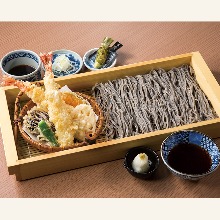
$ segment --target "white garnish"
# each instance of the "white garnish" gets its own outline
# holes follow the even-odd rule
[[[66,85],[64,86],[58,91],[63,92],[72,92],[71,88],[70,90],[69,87]]]
[[[54,62],[52,66],[53,70],[61,71],[65,71],[67,70],[72,66],[69,59],[67,59],[69,58],[64,55],[66,54],[63,54],[57,57],[56,58],[54,61]]]
[[[132,162],[132,167],[134,171],[138,173],[142,173],[146,172],[149,168],[149,164],[148,157],[145,153],[141,153],[137,155]]]

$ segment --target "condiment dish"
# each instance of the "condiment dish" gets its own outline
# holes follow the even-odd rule
[[[206,135],[197,131],[189,130],[181,130],[183,131],[174,132],[164,140],[161,146],[161,157],[164,163],[171,172],[175,175],[181,178],[185,179],[194,180],[198,180],[214,172],[218,168],[220,159],[220,155],[218,147],[212,139]],[[208,163],[208,167],[204,169],[202,167]]]
[[[152,176],[156,171],[159,165],[159,157],[157,153],[150,148],[144,146],[140,146],[138,147],[132,148],[126,153],[124,161],[124,166],[131,175],[137,178],[143,179],[145,180],[151,178]],[[143,173],[139,173],[135,172],[132,166],[132,163],[135,157],[141,153],[145,153],[148,157],[149,164],[149,168],[147,171]]]
[[[90,56],[100,48],[94,48],[86,52],[84,56],[83,57],[83,62],[84,64],[88,69],[93,71],[96,70],[104,69],[114,67],[117,61],[117,54],[116,52],[112,52],[110,51],[107,59],[105,63],[107,64],[106,66],[108,67],[105,67],[105,65],[101,68],[100,69],[94,68],[94,65],[96,56]],[[111,57],[112,56],[116,57],[114,59],[110,59]]]
[[[15,50],[8,53],[1,59],[0,66],[2,73],[17,80],[29,81],[32,82],[36,81],[41,80],[41,75],[42,65],[40,57],[34,52],[29,50],[23,49],[18,49],[20,50]]]
[[[52,61],[52,69],[55,77],[60,77],[68,75],[76,74],[77,73],[82,69],[83,63],[81,56],[77,53],[73,51],[64,49],[60,49],[62,50],[58,50],[52,51],[53,56]],[[62,55],[66,55],[64,56],[68,58],[69,62],[70,60],[71,67],[66,70],[58,70],[54,68],[54,64],[57,58]]]

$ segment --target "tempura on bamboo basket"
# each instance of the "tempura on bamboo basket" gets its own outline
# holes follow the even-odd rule
[[[49,152],[58,151],[94,143],[99,134],[101,133],[103,121],[103,117],[102,112],[93,98],[84,94],[76,92],[72,92],[66,85],[60,89],[60,85],[56,83],[52,71],[52,53],[39,55],[45,67],[45,75],[43,79],[44,88],[39,86],[36,84],[28,82],[18,81],[12,78],[4,76],[3,85],[12,85],[16,86],[21,90],[17,97],[15,105],[15,120],[24,139],[31,144],[41,150]],[[18,106],[21,97],[24,93],[31,99],[22,109],[20,113]]]

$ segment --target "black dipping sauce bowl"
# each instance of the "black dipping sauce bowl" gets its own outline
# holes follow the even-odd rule
[[[133,148],[132,148],[126,153],[124,161],[124,166],[131,175],[137,178],[147,180],[145,179],[150,179],[157,169],[159,165],[159,157],[156,152],[151,149],[147,147],[141,146]],[[133,170],[132,166],[132,162],[137,155],[141,153],[145,153],[148,157],[149,163],[149,168],[146,172],[142,173],[138,173]]]

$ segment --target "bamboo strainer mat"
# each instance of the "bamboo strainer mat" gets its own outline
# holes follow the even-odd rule
[[[18,132],[16,146],[18,158],[19,160],[37,156],[39,156],[45,154],[49,154],[47,153],[37,149],[30,144],[26,142],[22,136],[18,130]],[[13,119],[14,117],[14,105],[12,104],[13,105],[9,105],[9,109],[12,125],[14,127]],[[99,137],[96,141],[96,143],[99,143],[107,141],[107,139],[104,134],[103,131],[99,136]],[[83,89],[85,90],[80,90],[79,92],[87,95],[92,96],[91,91],[90,89]],[[21,109],[27,102],[28,101],[23,101],[22,103],[21,101]]]

